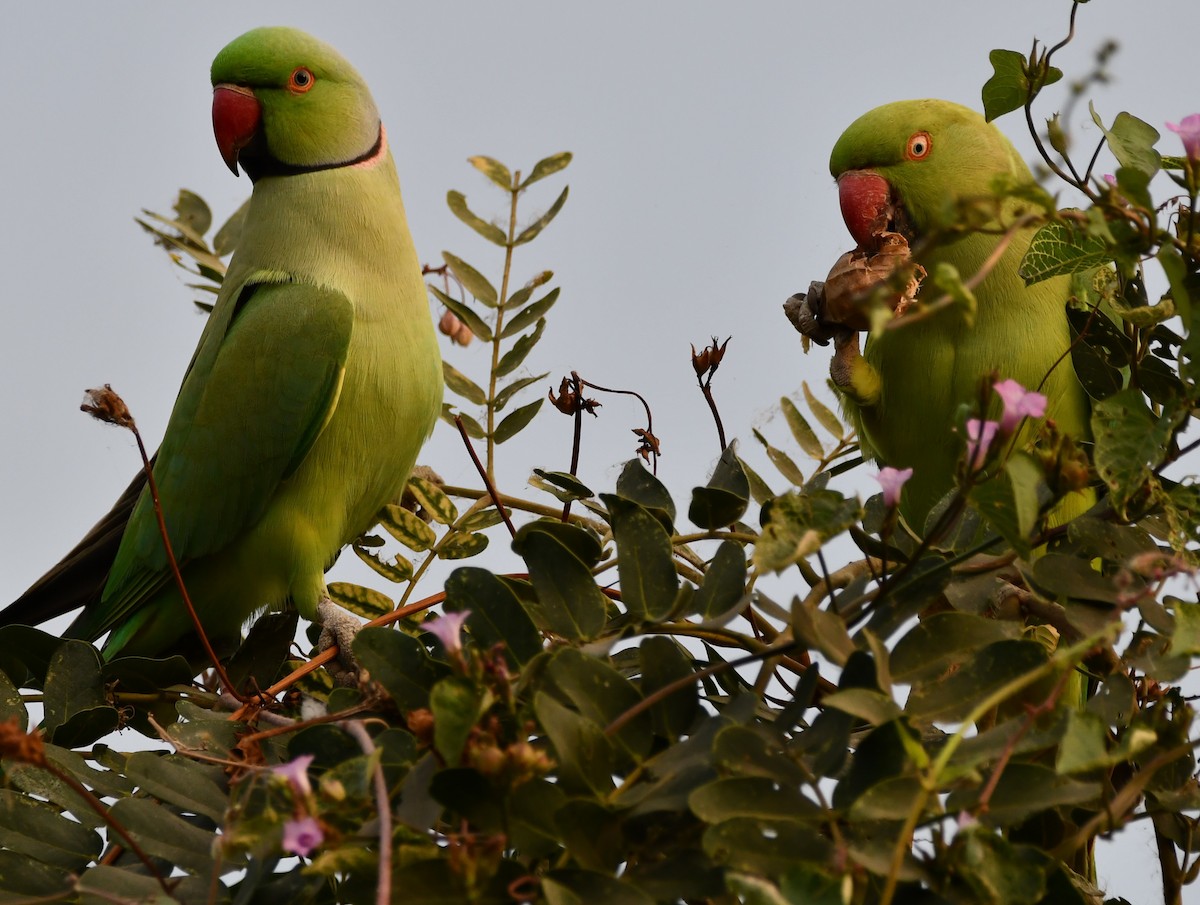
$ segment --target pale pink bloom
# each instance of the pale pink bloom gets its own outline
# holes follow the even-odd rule
[[[306,797],[311,794],[312,790],[308,776],[307,771],[314,758],[313,754],[306,754],[298,757],[291,761],[270,767],[271,772],[283,777],[288,781],[297,796]]]
[[[284,825],[282,847],[285,852],[303,857],[306,857],[321,844],[324,838],[323,832],[317,820],[311,816],[306,816],[302,818],[289,820]]]
[[[1114,175],[1106,172],[1103,176],[1104,181],[1108,184],[1112,186],[1117,186],[1117,181]]]
[[[1187,156],[1192,162],[1200,162],[1200,113],[1186,116],[1180,123],[1166,123],[1167,128],[1179,135]]]
[[[427,621],[422,624],[421,628],[437,637],[448,654],[453,654],[462,650],[461,627],[471,614],[471,610],[463,610],[456,612],[449,612],[439,617]]]
[[[1007,435],[1013,433],[1025,417],[1041,418],[1045,413],[1047,404],[1046,396],[1027,390],[1016,381],[1011,379],[1007,379],[994,384],[993,389],[1002,400],[1003,410],[999,428],[1001,433]]]
[[[898,469],[888,466],[881,469],[879,473],[875,478],[882,487],[884,505],[890,508],[898,506],[902,487],[913,474],[913,468]]]
[[[986,459],[988,450],[999,428],[999,423],[991,420],[984,421],[980,419],[967,419],[966,426],[968,440],[967,447],[969,465],[970,471],[977,471],[982,467]]]

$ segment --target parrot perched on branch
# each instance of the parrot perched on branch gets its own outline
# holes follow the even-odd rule
[[[341,548],[369,528],[383,505],[397,499],[440,410],[442,387],[440,358],[420,266],[407,225],[391,150],[374,102],[360,75],[331,47],[293,28],[258,28],[237,38],[218,54],[212,66],[214,132],[222,158],[236,176],[239,164],[254,184],[241,238],[182,385],[154,464],[167,530],[191,599],[211,640],[230,642],[255,612],[288,603],[311,621],[326,594],[324,574]],[[83,605],[66,635],[95,641],[108,632],[104,656],[196,652],[195,633],[170,571],[144,475],[138,477],[110,512],[68,556],[0,615],[1,624],[39,622]]]
[[[932,276],[942,262],[953,266],[964,282],[990,267],[973,291],[978,305],[972,320],[954,306],[871,336],[859,356],[858,334],[829,323],[838,344],[830,373],[867,454],[889,466],[915,469],[902,494],[902,512],[919,532],[931,508],[953,487],[956,464],[962,456],[965,440],[953,432],[957,410],[964,404],[978,409],[982,382],[992,373],[1047,396],[1047,415],[1062,432],[1079,441],[1089,438],[1089,403],[1068,355],[1071,339],[1065,308],[1071,289],[1070,277],[1057,277],[1027,286],[1017,271],[1036,228],[1032,225],[1010,230],[1030,203],[1009,197],[973,230],[941,235],[961,201],[995,198],[997,184],[1033,186],[1033,176],[1008,140],[976,111],[943,100],[914,100],[886,104],[863,115],[847,128],[831,151],[830,170],[837,181],[843,218],[856,243],[865,248],[885,228],[904,232],[919,263]],[[1086,508],[1089,494],[1073,493],[1051,516],[1061,522]],[[920,296],[929,300],[940,294],[928,278]],[[1021,441],[1036,435],[1037,423],[1025,427]]]

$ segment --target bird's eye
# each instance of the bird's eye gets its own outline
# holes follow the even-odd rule
[[[922,131],[912,134],[908,140],[905,153],[906,157],[911,160],[920,160],[926,158],[931,151],[932,143],[929,133]]]
[[[311,71],[304,67],[299,67],[290,75],[289,86],[293,92],[300,93],[306,92],[313,86],[315,79]]]

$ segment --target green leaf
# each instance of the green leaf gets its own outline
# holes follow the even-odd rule
[[[498,299],[496,290],[488,279],[472,266],[456,256],[447,251],[443,251],[442,256],[451,271],[468,292],[477,300],[488,307],[496,308]]]
[[[103,847],[103,839],[94,830],[67,818],[54,807],[23,794],[6,789],[0,791],[0,846],[7,850],[23,855],[31,862],[40,862],[73,871],[81,871],[98,857]],[[0,889],[11,891],[9,874],[0,874]]]
[[[1040,643],[1018,640],[1002,640],[986,646],[958,670],[943,678],[914,684],[906,708],[912,718],[920,720],[956,721],[965,718],[980,701],[1020,677],[1044,665],[1047,659],[1046,649]]]
[[[380,524],[398,541],[414,551],[425,551],[431,549],[437,541],[437,536],[433,529],[417,515],[404,507],[389,503],[380,514]]]
[[[212,222],[212,215],[209,206],[198,194],[186,189],[180,189],[178,196],[173,208],[177,215],[178,222],[187,227],[191,234],[197,237],[202,237],[210,229]]]
[[[550,471],[534,468],[534,473],[546,485],[545,489],[554,494],[560,501],[565,502],[591,498],[595,494],[575,476],[568,473]],[[536,482],[533,486],[539,486]]]
[[[1171,642],[1170,653],[1174,655],[1192,655],[1200,653],[1200,603],[1189,603],[1182,601],[1176,601],[1173,606],[1174,616],[1174,629]]]
[[[495,184],[506,191],[513,191],[513,181],[509,169],[502,163],[488,156],[477,155],[467,158],[468,162],[483,173]]]
[[[812,554],[825,542],[842,533],[860,520],[862,511],[857,499],[845,497],[836,491],[822,489],[811,492],[790,491],[775,498],[762,507],[760,518],[763,529],[753,555],[754,564],[761,570],[781,571]]]
[[[769,459],[783,477],[796,487],[804,486],[805,480],[803,473],[787,453],[771,445],[757,429],[752,429],[753,435],[763,446]]]
[[[661,481],[647,469],[641,458],[632,458],[625,463],[617,479],[615,489],[619,496],[640,504],[658,518],[668,532],[672,532],[676,511],[675,505],[668,491]]]
[[[734,818],[781,819],[789,820],[818,819],[821,814],[817,804],[805,796],[795,787],[781,787],[775,780],[761,776],[733,776],[718,779],[696,789],[688,796],[688,805],[691,811],[705,823],[714,824]]]
[[[513,242],[514,246],[523,245],[533,240],[557,215],[564,205],[569,193],[569,187],[564,187],[557,199],[545,213],[522,231]]]
[[[484,342],[492,342],[493,334],[489,325],[484,321],[467,305],[449,295],[433,284],[426,284],[428,288],[440,302],[466,325],[474,335]]]
[[[818,651],[837,666],[844,666],[857,649],[847,630],[845,622],[836,614],[820,608],[815,601],[808,604],[797,596],[792,605],[791,624],[794,637],[809,649]]]
[[[749,485],[736,454],[735,444],[731,443],[724,450],[706,487],[693,489],[688,516],[692,522],[702,528],[714,530],[734,523],[744,514],[749,502]]]
[[[617,565],[623,602],[631,615],[638,621],[660,621],[670,613],[679,587],[679,580],[675,571],[671,538],[658,519],[640,504],[612,494],[601,494],[601,500],[608,509],[618,553]]]
[[[1112,260],[1112,254],[1105,242],[1070,223],[1062,221],[1053,221],[1041,227],[1034,235],[1019,268],[1018,272],[1028,286],[1052,277],[1091,270]]]
[[[1020,632],[1020,624],[958,612],[945,612],[934,614],[918,622],[896,645],[889,659],[890,670],[894,681],[911,684],[916,681],[934,679],[973,658],[979,649],[1000,640],[1016,638]]]
[[[327,590],[332,600],[349,611],[369,621],[392,611],[394,604],[391,598],[376,590],[359,585],[346,582],[333,582],[327,585]]]
[[[454,765],[459,763],[471,731],[489,703],[490,695],[468,678],[461,676],[449,676],[438,681],[430,691],[430,705],[434,718],[434,745],[445,764]]]
[[[824,453],[822,445],[811,427],[795,405],[789,398],[783,396],[780,400],[780,405],[793,436],[803,451],[811,457],[818,460],[823,459]]]
[[[572,534],[558,529],[551,529],[540,521],[522,526],[513,542],[513,549],[525,559],[537,600],[530,608],[531,614],[541,628],[570,640],[591,639],[602,629],[606,620],[607,602],[594,580],[589,567],[572,548]],[[563,527],[584,535],[582,529],[559,523]],[[583,540],[576,538],[576,545]]]
[[[487,535],[456,530],[449,533],[437,547],[437,555],[439,559],[448,560],[455,560],[469,558],[480,554],[487,548],[489,541]]]
[[[1015,845],[980,826],[968,829],[955,838],[948,860],[954,875],[971,893],[971,901],[1001,905],[1031,905],[1043,901],[1047,885],[1047,874],[1055,863],[1045,853],[1030,845]]]
[[[98,708],[110,708],[105,696],[100,655],[92,645],[84,641],[72,639],[62,642],[52,657],[47,673],[45,686],[43,730],[51,740],[55,740],[56,732],[78,714],[90,714]],[[71,748],[73,741],[58,739],[58,743]],[[85,739],[81,743],[89,742],[94,739]]]
[[[125,775],[143,791],[162,801],[188,813],[206,816],[219,824],[223,821],[229,802],[224,786],[224,775],[221,768],[204,765],[183,756],[141,750],[130,755],[127,762]]]
[[[999,473],[990,479],[971,488],[969,498],[986,520],[1012,547],[1023,555],[1028,555],[1031,548],[1029,539],[1037,524],[1043,499],[1048,499],[1049,493],[1041,467],[1030,454],[1019,452],[1010,456]]]
[[[400,585],[413,577],[413,564],[398,553],[388,562],[374,553],[359,544],[351,544],[355,556],[368,565],[379,575],[383,576],[386,580],[394,582]]]
[[[1157,417],[1151,412],[1136,389],[1128,388],[1094,404],[1091,421],[1095,445],[1095,462],[1097,471],[1109,488],[1114,508],[1123,518],[1130,502],[1152,477],[1153,469],[1163,461],[1167,452],[1167,443],[1174,427],[1174,419],[1167,413]]]
[[[562,648],[554,654],[545,668],[548,687],[553,688],[557,697],[565,695],[580,714],[598,726],[606,727],[642,701],[642,697],[633,685],[605,661],[588,655],[575,648]],[[642,711],[612,735],[627,753],[639,760],[647,755],[653,743],[651,718],[648,712]]]
[[[514,436],[527,426],[538,412],[545,399],[539,398],[534,401],[518,408],[509,414],[496,426],[494,438],[496,443],[503,443]]]
[[[555,287],[542,298],[522,309],[505,325],[500,334],[501,338],[507,338],[526,329],[544,316],[555,303],[560,292],[559,287]]]
[[[214,253],[221,257],[228,256],[239,244],[251,200],[247,198],[218,230],[213,239],[212,244]]]
[[[545,327],[546,322],[544,318],[539,320],[533,333],[525,334],[518,338],[510,350],[503,355],[497,365],[495,371],[496,377],[503,377],[515,370],[522,363],[534,346],[540,339]]]
[[[514,394],[527,387],[543,380],[548,376],[548,372],[519,379],[507,385],[497,393],[494,403],[496,411],[501,411],[505,406]]]
[[[1126,112],[1118,113],[1110,130],[1105,127],[1093,104],[1089,101],[1089,109],[1093,120],[1105,136],[1110,150],[1122,166],[1138,170],[1151,177],[1161,168],[1162,157],[1153,147],[1161,135],[1151,125]]]
[[[1107,741],[1108,727],[1098,715],[1074,710],[1069,713],[1067,729],[1057,753],[1056,768],[1059,773],[1065,774],[1086,772],[1106,766],[1109,762]]]
[[[479,217],[468,208],[465,196],[459,191],[448,191],[447,196],[447,203],[452,212],[463,222],[489,241],[501,247],[507,247],[507,238],[503,230]]]
[[[170,864],[208,877],[213,869],[213,837],[209,832],[192,825],[157,802],[146,798],[125,798],[116,802],[109,810],[112,819],[120,824],[143,849],[152,856],[164,859]]]
[[[471,611],[466,623],[480,647],[487,649],[501,642],[516,663],[525,665],[542,650],[542,638],[526,610],[510,585],[485,569],[474,567],[461,567],[454,570],[445,581],[446,601],[445,609],[449,612]]]
[[[538,273],[523,286],[511,294],[503,303],[504,308],[511,311],[525,304],[537,288],[548,282],[554,276],[552,271],[547,270]]]
[[[641,697],[648,698],[675,682],[691,677],[693,673],[693,665],[687,652],[672,638],[659,635],[645,637],[638,648],[642,676],[640,685]],[[697,682],[689,681],[652,705],[650,711],[655,735],[676,742],[689,733],[700,711]]]
[[[1076,780],[1060,775],[1052,768],[1032,763],[1010,763],[1003,772],[990,800],[987,812],[980,815],[981,822],[989,826],[1011,826],[1021,823],[1030,816],[1064,805],[1098,803],[1100,784]],[[953,791],[946,802],[946,812],[953,813],[963,810],[974,812],[982,786]]]
[[[428,707],[430,690],[436,677],[436,671],[424,647],[417,639],[397,630],[381,627],[365,627],[356,636],[352,644],[354,656],[404,712]]]
[[[815,829],[798,821],[783,818],[767,819],[739,817],[724,821],[707,829],[703,837],[703,848],[710,858],[731,868],[754,874],[773,876],[795,867],[797,860],[823,863],[830,857],[831,843]]]
[[[711,619],[727,612],[740,602],[747,592],[746,583],[747,577],[745,552],[741,544],[727,540],[722,542],[707,569],[703,581],[693,599],[691,610],[705,619]]]
[[[932,285],[952,300],[965,325],[970,326],[974,324],[978,308],[978,301],[969,287],[965,284],[961,275],[955,266],[945,261],[937,262],[930,279]],[[886,316],[883,322],[888,322]]]
[[[833,412],[812,393],[806,382],[802,381],[802,388],[808,407],[818,421],[830,434],[839,439],[844,436],[845,430]]]
[[[990,122],[1003,115],[1023,107],[1036,96],[1040,89],[1061,79],[1062,71],[1052,66],[1047,66],[1031,85],[1028,60],[1022,53],[994,48],[988,55],[994,71],[982,88],[982,99],[986,120]]]
[[[406,490],[416,501],[420,508],[436,521],[442,524],[447,525],[453,524],[458,517],[457,509],[450,498],[437,483],[414,474],[409,478]]]
[[[478,532],[499,524],[503,521],[503,517],[493,505],[487,508],[481,509],[464,516],[458,523],[458,530],[465,533]]]
[[[559,782],[570,794],[608,794],[614,788],[612,779],[614,755],[611,744],[599,725],[566,707],[551,695],[539,691],[534,696],[534,711],[538,721],[553,745],[559,769]]]
[[[484,405],[487,401],[487,393],[469,378],[444,360],[442,362],[444,384],[447,388],[468,401],[477,405]]]
[[[455,412],[452,406],[444,403],[440,418],[457,431],[456,418],[461,419],[463,427],[469,437],[477,440],[484,439],[487,435],[482,426],[472,417],[464,412]]]
[[[560,152],[540,160],[535,164],[530,173],[523,181],[520,186],[522,190],[539,181],[567,167],[570,163],[573,156],[571,152]]]

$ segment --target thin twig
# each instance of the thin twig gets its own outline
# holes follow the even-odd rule
[[[489,473],[475,452],[460,415],[455,415],[455,422],[470,457],[486,487],[489,494],[511,535],[515,538],[516,530],[495,488]]]

